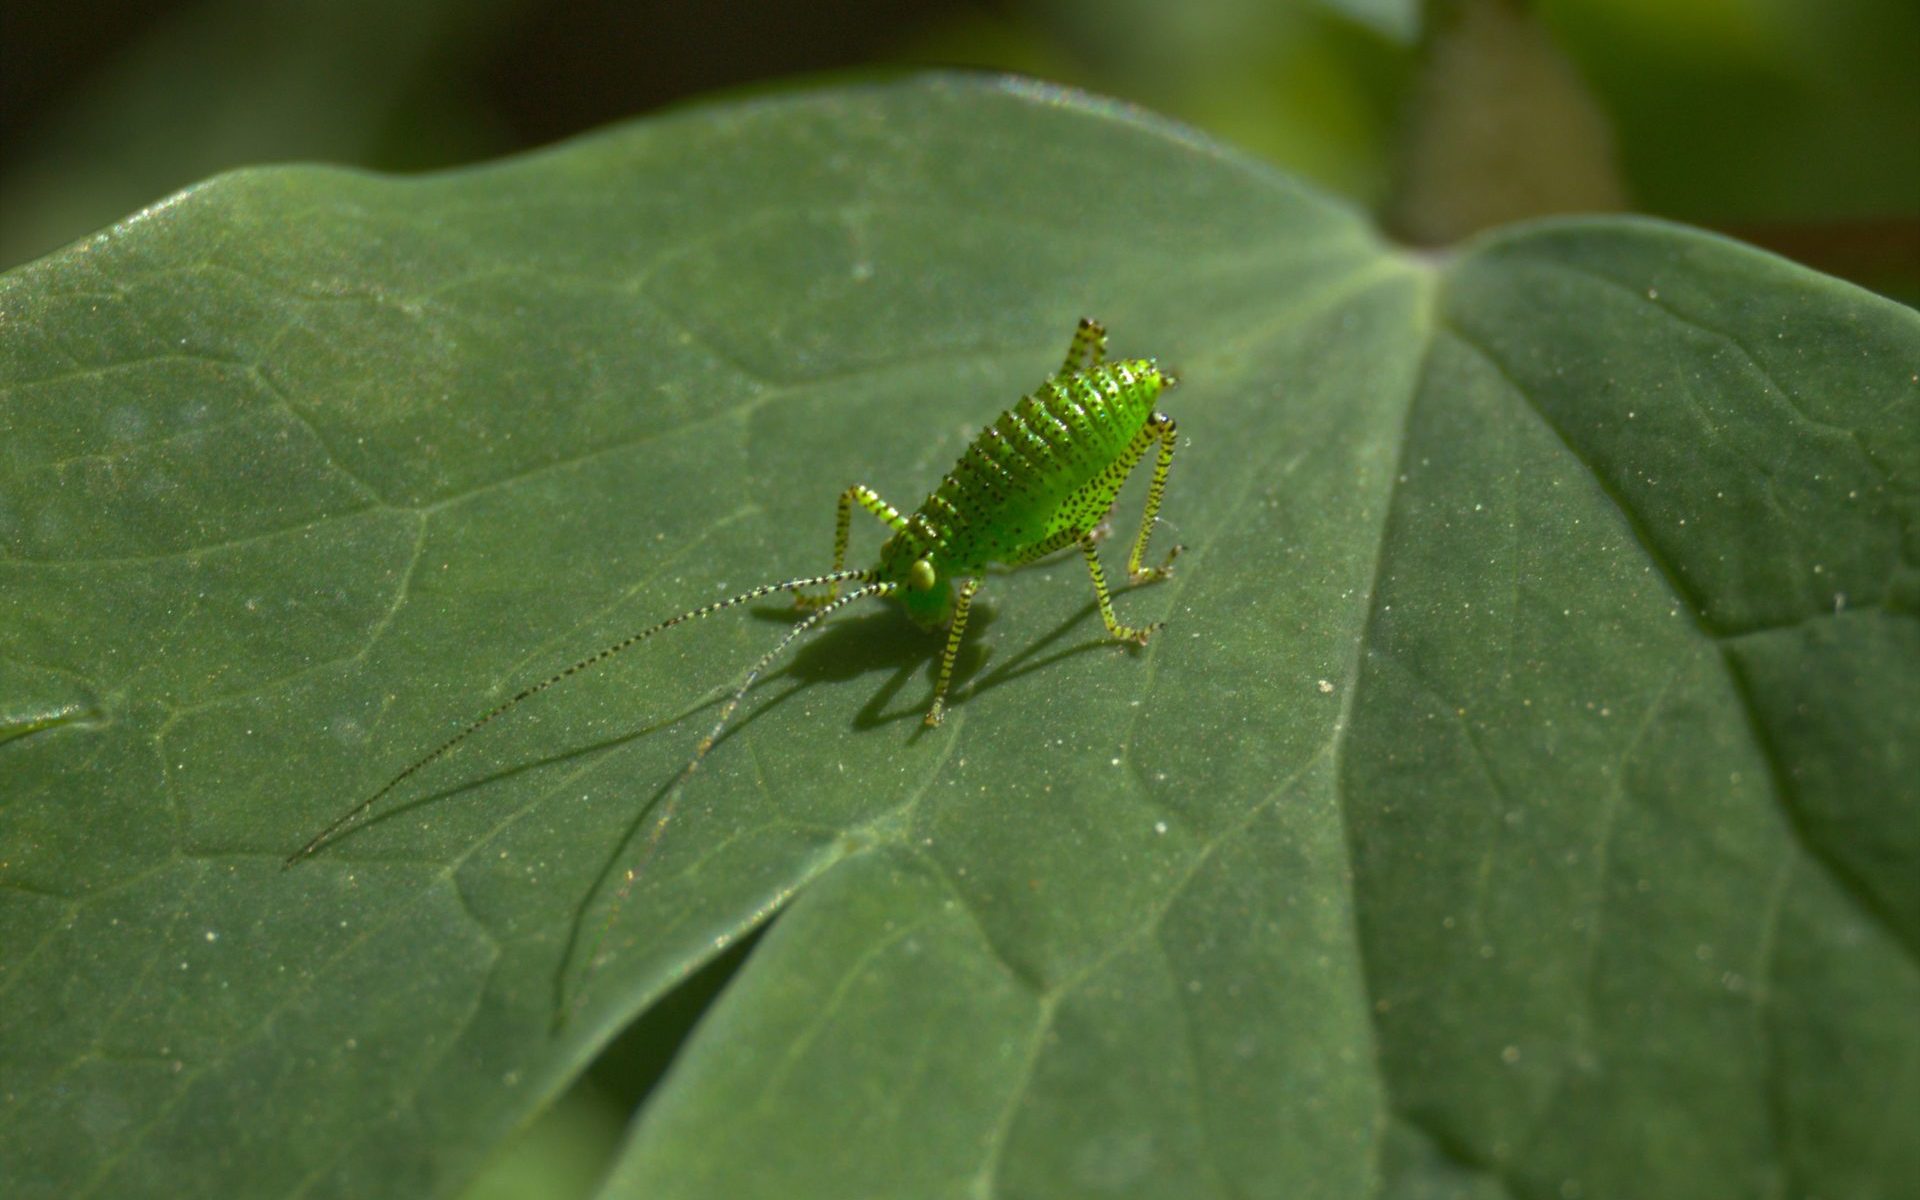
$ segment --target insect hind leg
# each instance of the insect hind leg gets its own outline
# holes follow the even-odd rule
[[[1109,633],[1114,639],[1145,645],[1153,633],[1164,626],[1162,621],[1136,628],[1121,624],[1114,611],[1110,592],[1100,563],[1096,544],[1090,535],[1084,534],[1077,540],[1086,560],[1096,593],[1100,614]]]
[[[1158,441],[1158,452],[1153,475],[1150,483],[1141,525],[1128,561],[1129,581],[1136,584],[1167,578],[1172,574],[1172,563],[1185,547],[1175,544],[1159,567],[1143,568],[1141,564],[1152,532],[1158,520],[1158,510],[1162,500],[1177,440],[1177,424],[1173,418],[1156,411],[1146,424],[1146,431]]]
[[[1063,364],[1056,377],[1069,375],[1101,365],[1106,359],[1107,335],[1103,325],[1094,319],[1082,317],[1071,342]]]
[[[833,562],[834,572],[843,571],[849,543],[852,506],[856,503],[898,533],[907,527],[907,519],[892,505],[867,486],[855,484],[842,491],[838,502]],[[794,593],[795,607],[802,610],[818,609],[833,602],[839,595],[839,585],[836,581],[825,593]]]

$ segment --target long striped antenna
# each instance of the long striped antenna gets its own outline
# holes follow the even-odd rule
[[[865,584],[822,605],[796,624],[748,671],[722,709],[711,731],[699,742],[694,754],[668,786],[665,799],[636,861],[623,874],[622,883],[611,902],[607,914],[586,954],[583,978],[570,1010],[556,1014],[556,1024],[577,1013],[587,998],[587,985],[601,964],[598,953],[641,873],[651,860],[675,810],[682,785],[694,773],[723,732],[736,709],[763,672],[794,642],[819,626],[834,612],[868,596],[888,597],[899,590],[899,583],[874,581],[870,572],[848,572],[839,574],[838,579],[860,578]],[[828,582],[836,577],[828,576],[816,582]]]
[[[770,594],[845,582],[859,582],[869,585],[815,611],[781,642],[782,649],[799,633],[853,597],[874,593],[873,575],[869,570],[843,570],[810,577],[790,580],[759,586],[724,600],[697,607],[640,630],[576,662],[544,680],[524,688],[485,713],[443,743],[402,770],[377,791],[334,820],[297,851],[287,857],[283,865],[289,867],[325,847],[403,781],[446,754],[475,733],[522,702],[579,673],[585,671],[667,629]],[[690,772],[722,729],[717,725],[684,773]],[[745,691],[744,687],[727,706],[721,720],[722,727]],[[756,666],[747,683],[772,660],[770,655]]]

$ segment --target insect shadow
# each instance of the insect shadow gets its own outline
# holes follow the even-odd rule
[[[773,695],[754,705],[716,739],[716,746],[734,738],[810,688],[826,682],[844,682],[881,670],[892,674],[853,721],[855,728],[871,728],[896,716],[878,717],[879,710],[910,681],[917,667],[937,661],[925,635],[895,613],[881,611],[837,622],[827,628],[776,672],[759,681],[747,696],[753,698],[766,689],[779,688]],[[570,979],[591,977],[601,962],[627,948],[631,941],[603,949],[626,889],[633,883],[638,867],[623,866],[637,858],[651,858],[652,844],[637,853],[635,844],[660,823],[656,814],[688,777],[684,774],[667,777],[633,811],[576,903],[551,981],[553,1024],[556,1030],[577,1014],[586,997],[583,984],[569,994]],[[784,625],[792,624],[792,608],[769,606],[750,610],[755,618]],[[674,724],[722,701],[715,697],[635,736]],[[611,900],[607,922],[594,930],[593,913],[611,887],[618,890]],[[623,737],[601,745],[613,745],[632,739]],[[918,719],[918,709],[900,715]]]
[[[849,721],[852,728],[865,731],[920,718],[925,707],[917,702],[894,703],[918,674],[931,680],[938,666],[938,650],[926,635],[896,613],[879,610],[833,623],[798,652],[783,668],[757,683],[750,696],[791,683],[755,705],[721,735],[721,745],[814,685],[849,681],[881,671],[890,675]],[[343,835],[350,838],[425,807],[452,800],[479,789],[624,747],[672,728],[720,704],[725,697],[714,695],[616,734],[503,765],[429,789],[370,814]],[[1061,641],[1097,612],[1097,602],[1079,606],[1056,626],[987,673],[981,670],[994,655],[987,645],[966,646],[955,661],[954,677],[966,695],[979,696],[1018,678],[1079,655],[1113,648],[1111,640],[1097,635],[1041,658],[1042,651]],[[750,610],[755,619],[774,624],[791,624],[791,609],[768,606]],[[982,605],[976,620],[989,629],[1000,617],[992,605]],[[933,731],[920,724],[909,735],[914,741]],[[637,815],[643,823],[652,799]],[[670,776],[661,793],[679,780]]]
[[[931,686],[937,674],[939,662],[938,646],[896,611],[876,610],[832,624],[795,654],[783,670],[771,679],[792,678],[808,685],[847,681],[883,670],[891,674],[850,721],[855,730],[868,730],[906,720],[920,720],[926,705],[890,710],[893,700],[906,690],[917,673],[925,676]],[[983,644],[963,644],[954,661],[953,678],[965,686],[991,653]],[[791,624],[791,610],[757,609],[754,615],[771,623]],[[984,604],[976,617],[979,627],[990,628],[998,615]],[[923,724],[910,735],[913,741],[931,730]],[[772,706],[770,701],[755,712],[759,713]],[[784,700],[793,689],[778,698]]]
[[[814,686],[888,671],[889,676],[850,721],[854,729],[873,729],[907,720],[914,723],[910,741],[932,732],[921,720],[925,708],[917,703],[893,704],[918,673],[931,679],[938,666],[938,655],[923,632],[891,611],[878,611],[832,624],[779,670],[758,683],[748,696],[779,687],[724,732],[716,745],[732,739]],[[612,843],[575,908],[551,983],[556,1028],[576,1013],[585,993],[569,994],[568,983],[576,974],[591,975],[602,961],[632,946],[632,939],[602,950],[612,926],[602,927],[588,941],[592,914],[610,887],[631,885],[636,843],[654,823],[657,810],[687,778],[678,775],[662,781],[637,807]],[[1051,653],[1043,653],[1095,617],[1099,603],[1090,601],[992,672],[977,674],[991,652],[982,646],[956,661],[954,676],[972,697],[1077,655],[1112,649],[1114,642],[1098,635]],[[542,760],[548,762],[625,743],[681,721],[720,702],[718,697],[631,734]],[[790,609],[769,607],[751,610],[756,618],[785,625],[791,622]],[[990,625],[998,615],[984,606],[977,619]]]
[[[488,786],[570,762],[579,758],[611,751],[663,731],[720,702],[717,697],[667,716],[663,716],[645,725],[597,741],[515,761],[469,777],[450,782],[396,802],[367,816],[342,834],[343,841],[421,808],[440,804]]]
[[[781,669],[758,682],[750,695],[756,696],[790,678],[802,681],[756,704],[715,742],[721,744],[791,699],[809,684],[846,681],[880,670],[893,671],[876,699],[865,706],[852,722],[855,728],[870,728],[917,713],[878,715],[879,708],[908,684],[917,666],[932,669],[938,654],[923,633],[893,613],[878,611],[832,624]],[[715,694],[608,737],[517,760],[431,788],[370,813],[340,835],[344,841],[423,807],[436,805],[489,786],[618,749],[667,730],[720,705],[726,697]],[[751,610],[754,617],[773,623],[791,625],[792,609],[768,606]],[[957,666],[975,664],[984,654],[964,657]],[[982,621],[990,626],[993,615],[985,609]],[[668,777],[668,788],[679,777]]]
[[[933,731],[920,722],[924,706],[914,699],[899,702],[918,674],[930,681],[938,667],[938,650],[922,631],[893,611],[879,610],[833,623],[777,671],[759,682],[748,695],[755,700],[719,740],[729,741],[817,685],[847,682],[879,672],[888,675],[849,721],[855,730],[870,730],[912,721],[911,742]],[[497,766],[409,797],[369,816],[345,834],[352,838],[387,822],[490,786],[613,752],[674,728],[724,702],[717,694],[616,734]],[[623,867],[664,800],[688,778],[675,774],[664,779],[633,811],[597,867],[574,909],[552,979],[555,1025],[563,1024],[582,996],[569,993],[569,982],[577,972],[591,973],[595,963],[578,961],[583,952],[600,957],[599,937],[588,947],[592,914],[611,886],[624,877]],[[1047,654],[1097,614],[1097,602],[1088,602],[991,671],[980,673],[992,652],[977,642],[958,657],[953,674],[965,695],[976,696],[1074,656],[1112,648],[1112,640],[1097,635]],[[759,620],[785,625],[791,622],[791,609],[769,606],[750,610]],[[1000,614],[983,604],[975,619],[989,629]]]

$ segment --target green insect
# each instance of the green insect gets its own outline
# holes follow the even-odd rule
[[[1142,566],[1176,446],[1176,421],[1155,409],[1157,396],[1177,382],[1150,359],[1106,361],[1106,333],[1098,322],[1082,318],[1060,370],[981,432],[918,510],[906,516],[863,484],[850,486],[839,497],[832,570],[822,575],[771,583],[677,615],[638,631],[505,699],[336,819],[286,860],[289,865],[315,853],[402,782],[520,703],[673,626],[777,592],[791,591],[804,615],[744,676],[680,775],[682,780],[699,766],[754,683],[785,649],[836,611],[866,597],[895,598],[918,625],[947,632],[926,726],[941,723],[953,669],[983,573],[991,563],[1015,568],[1076,545],[1086,559],[1105,628],[1115,640],[1145,644],[1161,623],[1132,628],[1118,621],[1097,552],[1095,531],[1112,508],[1122,486],[1148,449],[1158,449],[1140,528],[1127,561],[1130,582],[1165,579],[1182,547],[1176,545],[1158,567]],[[845,570],[852,509],[857,504],[891,529],[873,567]],[[666,823],[664,812],[655,824],[649,850]]]

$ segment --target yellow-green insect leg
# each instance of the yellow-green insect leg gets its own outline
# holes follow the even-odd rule
[[[1072,340],[1059,375],[1071,375],[1103,363],[1106,357],[1107,335],[1103,325],[1090,318],[1081,318]]]
[[[1152,532],[1156,523],[1177,440],[1177,428],[1174,418],[1155,412],[1145,427],[1146,432],[1158,440],[1159,446],[1155,468],[1149,487],[1141,525],[1128,561],[1129,580],[1136,584],[1164,578],[1171,574],[1171,564],[1184,547],[1176,544],[1159,567],[1143,568],[1141,564]]]
[[[1064,529],[1043,540],[1020,550],[1004,564],[1010,568],[1016,568],[1039,560],[1075,544],[1084,536],[1093,536],[1087,531],[1075,529]]]
[[[1159,622],[1137,628],[1121,625],[1113,609],[1110,593],[1099,560],[1096,544],[1091,534],[1080,536],[1078,544],[1086,559],[1098,601],[1100,613],[1108,631],[1116,640],[1131,641],[1144,645],[1152,633],[1162,626]]]
[[[945,701],[957,652],[964,635],[971,603],[979,585],[978,578],[968,578],[958,590],[956,605],[943,651],[932,704],[924,719],[926,727],[934,727],[940,724],[945,710]]]
[[[852,506],[856,503],[897,532],[907,527],[907,518],[870,488],[856,483],[843,491],[838,502],[833,560],[835,572],[843,570],[849,543]],[[804,610],[818,608],[834,601],[839,593],[839,583],[834,583],[825,594],[794,593],[796,607]]]

